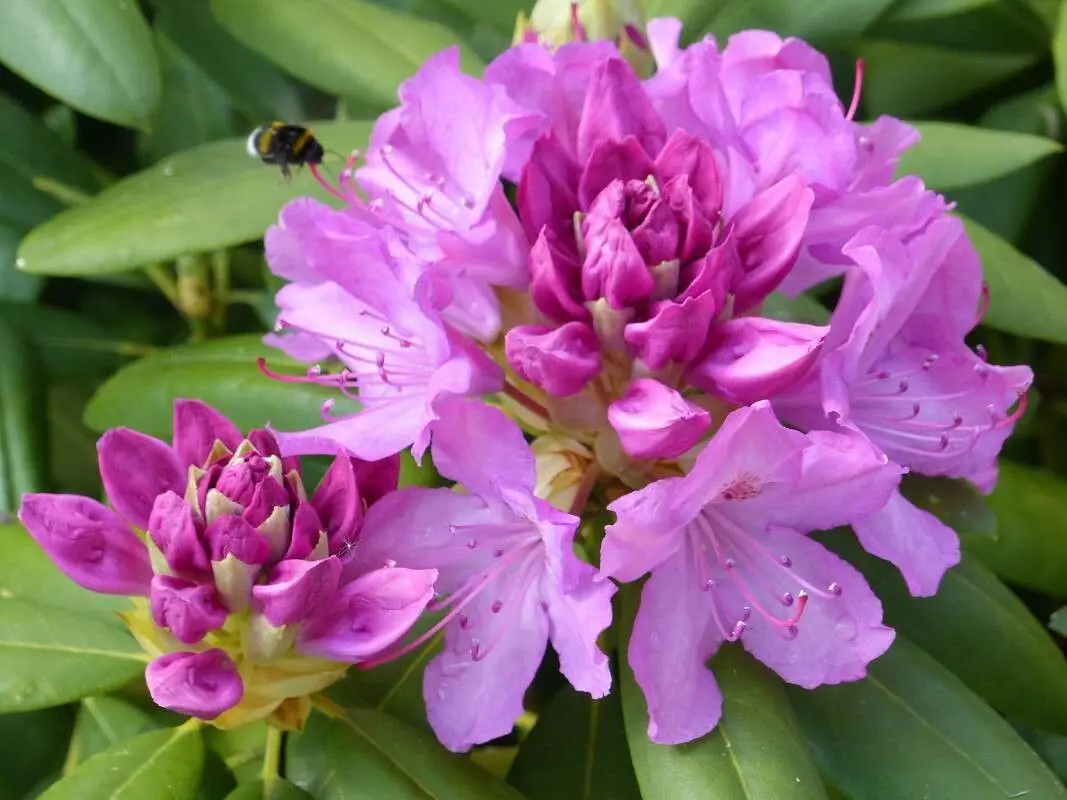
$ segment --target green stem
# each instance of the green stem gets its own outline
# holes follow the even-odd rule
[[[280,777],[281,755],[284,735],[282,730],[268,724],[262,773],[263,782],[268,786]]]
[[[231,286],[230,253],[226,250],[212,252],[210,257],[214,284],[214,308],[213,323],[216,331],[225,330]]]
[[[157,263],[145,265],[144,270],[146,275],[165,297],[175,308],[179,308],[179,302],[177,284],[163,264]]]

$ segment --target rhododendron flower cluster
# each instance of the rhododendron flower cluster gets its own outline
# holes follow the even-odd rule
[[[343,204],[338,210],[310,198],[289,203],[266,238],[268,262],[289,284],[279,292],[276,346],[315,364],[306,378],[360,398],[362,409],[311,430],[278,434],[284,453],[345,452],[371,460],[410,446],[419,458],[429,446],[437,464],[463,491],[412,489],[392,495],[370,510],[398,564],[439,571],[447,646],[425,673],[425,695],[431,723],[445,745],[459,751],[508,732],[549,639],[571,684],[598,698],[611,681],[597,637],[610,623],[610,591],[646,577],[625,658],[648,702],[650,738],[661,743],[689,742],[715,728],[722,711],[722,698],[706,662],[724,643],[736,641],[789,682],[808,688],[857,679],[894,641],[878,600],[858,571],[808,536],[812,532],[850,524],[867,550],[896,564],[915,595],[930,595],[960,554],[956,533],[903,498],[898,485],[906,472],[966,479],[988,492],[996,479],[996,457],[1021,410],[1031,370],[990,365],[965,343],[986,301],[978,257],[944,199],[913,177],[893,180],[898,157],[918,136],[899,120],[854,121],[862,71],[848,108],[835,95],[826,58],[803,42],[756,30],[679,48],[680,23],[661,19],[646,28],[656,73],[643,81],[613,43],[525,41],[498,56],[480,79],[461,74],[455,49],[433,56],[400,90],[400,105],[377,121],[367,152],[353,154],[336,183],[319,180]],[[775,290],[792,295],[839,275],[844,283],[828,325],[802,324],[763,315],[763,302]],[[582,528],[577,559],[569,545],[579,523],[607,513],[609,525]]]
[[[372,464],[338,455],[310,499],[304,489],[298,463],[280,455],[272,433],[256,429],[245,438],[224,416],[197,400],[175,403],[173,446],[123,427],[107,432],[98,443],[100,471],[110,506],[76,495],[27,494],[18,517],[66,576],[93,592],[132,596],[132,609],[119,613],[151,658],[145,673],[149,691],[160,706],[228,728],[265,718],[278,728],[300,728],[312,708],[309,696],[338,680],[350,664],[370,659],[406,633],[432,598],[437,570],[401,568],[378,547],[379,560],[344,565],[344,556],[354,545],[376,538],[364,521],[366,513],[395,489],[399,474],[398,458]]]

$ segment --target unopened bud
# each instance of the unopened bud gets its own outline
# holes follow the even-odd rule
[[[528,18],[520,13],[515,32],[514,44],[536,41],[554,48],[573,41],[614,40],[622,54],[643,78],[651,73],[653,62],[645,35],[646,16],[642,0],[537,0]]]

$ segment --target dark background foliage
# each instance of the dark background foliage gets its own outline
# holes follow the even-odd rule
[[[1037,374],[1028,412],[1006,448],[1000,483],[988,499],[946,480],[909,481],[908,493],[959,530],[967,553],[934,599],[912,600],[891,568],[859,551],[846,530],[825,536],[827,543],[862,569],[883,599],[897,642],[861,682],[809,692],[787,688],[736,649],[726,647],[713,664],[726,696],[726,720],[710,737],[680,749],[648,744],[643,701],[623,665],[615,694],[598,704],[562,686],[550,662],[530,692],[528,713],[511,736],[462,759],[443,752],[426,730],[419,675],[427,653],[346,680],[331,692],[343,716],[313,715],[305,731],[277,740],[260,724],[235,732],[193,731],[146,701],[138,651],[111,614],[121,603],[69,585],[12,519],[23,491],[99,493],[94,440],[107,427],[124,425],[167,438],[174,397],[202,397],[246,428],[267,422],[289,429],[316,423],[322,390],[272,382],[256,371],[256,355],[289,365],[259,341],[273,323],[274,280],[265,269],[260,238],[287,198],[322,192],[305,173],[288,182],[244,153],[246,132],[267,120],[311,121],[327,148],[344,153],[365,143],[374,116],[394,104],[397,84],[433,52],[460,41],[466,66],[476,72],[508,43],[524,0],[151,0],[6,0],[0,25],[0,551],[0,798],[499,798],[625,800],[640,798],[915,798],[1067,798],[1067,661],[1067,537],[1067,288],[1063,103],[1067,98],[1067,15],[1051,0],[648,0],[648,14],[682,17],[689,40],[755,26],[804,37],[830,54],[842,98],[851,95],[855,58],[865,59],[867,71],[859,120],[890,113],[916,123],[925,137],[901,166],[956,201],[982,256],[993,302],[975,338],[997,363],[1029,363]],[[774,299],[774,313],[812,321],[826,318],[825,298]],[[620,594],[619,619],[632,615],[632,592]],[[407,463],[405,482],[435,480]]]

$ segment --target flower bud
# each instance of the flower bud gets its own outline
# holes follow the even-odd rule
[[[638,74],[649,75],[653,64],[647,41],[644,33],[646,18],[642,0],[537,0],[528,19],[521,12],[516,25],[515,43],[536,41],[555,47],[574,41],[614,40],[625,58],[631,63]]]

